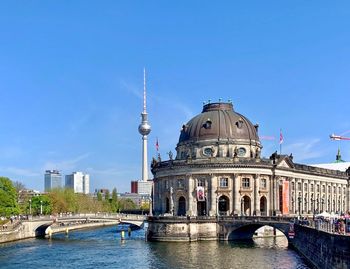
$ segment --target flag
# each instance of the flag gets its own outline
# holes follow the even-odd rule
[[[159,151],[159,147],[158,138],[156,140],[156,146],[155,144],[156,148],[157,153]]]
[[[280,130],[280,137],[279,144],[282,144],[284,141],[283,137],[282,130]]]
[[[197,201],[205,201],[205,197],[204,188],[203,186],[198,186],[197,189]]]

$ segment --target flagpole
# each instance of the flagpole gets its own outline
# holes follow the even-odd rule
[[[280,142],[279,140],[280,148],[280,155],[282,155],[282,148],[283,138],[282,129],[280,129]]]

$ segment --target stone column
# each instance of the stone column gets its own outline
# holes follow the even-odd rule
[[[234,214],[240,215],[241,213],[240,194],[239,192],[240,188],[240,183],[239,176],[238,174],[234,174],[234,180],[233,178],[234,183],[233,187],[234,189],[233,193],[234,199]]]
[[[188,178],[188,192],[187,190],[188,198],[187,196],[188,204],[188,209],[186,213],[187,215],[192,216],[196,216],[197,214],[196,210],[194,210],[194,206],[193,205],[196,201],[196,199],[194,199],[193,194],[195,192],[194,185],[194,180],[192,177],[192,175],[189,175]]]
[[[216,202],[217,184],[217,178],[212,174],[211,173],[210,186],[211,186],[210,191],[210,198],[208,202],[209,205],[210,203],[209,215],[211,216],[215,216],[216,214]]]
[[[260,216],[260,207],[259,190],[259,181],[260,175],[258,174],[257,173],[254,177],[254,212],[253,214],[257,215],[255,216]]]

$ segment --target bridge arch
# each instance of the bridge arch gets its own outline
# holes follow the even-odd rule
[[[228,225],[224,227],[225,233],[225,240],[231,241],[236,240],[248,240],[253,239],[253,236],[258,229],[264,226],[269,226],[278,230],[283,233],[285,237],[289,240],[288,235],[290,225],[285,223],[238,223],[240,224]]]

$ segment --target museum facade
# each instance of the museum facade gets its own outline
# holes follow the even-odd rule
[[[261,156],[262,145],[258,135],[258,124],[254,125],[244,116],[234,111],[232,103],[228,102],[206,103],[201,113],[182,126],[180,137],[176,149],[176,158],[169,154],[169,160],[164,161],[153,159],[151,170],[154,176],[153,203],[154,215],[193,216],[242,215],[268,216],[283,215],[309,215],[324,211],[338,213],[343,213],[349,211],[349,202],[350,190],[349,185],[350,169],[344,172],[294,163],[292,155],[282,155],[275,152],[268,159]]]

